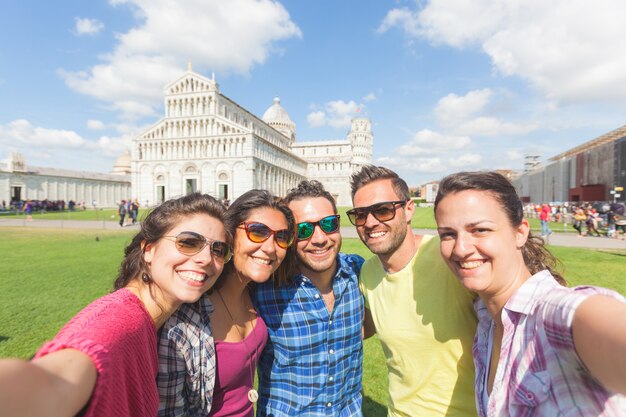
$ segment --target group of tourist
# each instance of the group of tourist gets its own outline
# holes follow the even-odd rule
[[[611,238],[626,238],[626,206],[622,203],[596,203],[595,207],[590,203],[584,202],[582,203],[566,203],[562,205],[558,205],[546,203],[538,204],[528,204],[524,206],[524,213],[527,218],[538,218],[541,223],[541,234],[545,237],[552,233],[548,223],[553,222],[569,224],[578,232],[578,237],[589,236],[603,236]]]
[[[120,227],[127,225],[133,225],[137,223],[139,214],[139,209],[140,205],[137,199],[131,200],[132,199],[125,200],[123,199],[118,206],[117,212],[119,217],[119,223]],[[93,204],[95,208],[95,201]]]
[[[119,416],[254,416],[266,417],[293,416],[362,416],[363,339],[377,333],[383,347],[388,371],[388,416],[621,416],[626,415],[626,300],[616,292],[596,287],[567,288],[541,238],[532,235],[518,195],[508,180],[496,172],[463,172],[450,175],[440,183],[435,205],[437,236],[414,235],[410,222],[415,209],[406,182],[390,169],[368,165],[351,176],[353,208],[345,214],[372,255],[369,259],[341,252],[340,218],[333,198],[318,181],[303,181],[282,199],[262,190],[247,191],[226,208],[212,197],[196,193],[164,202],[148,214],[128,247],[112,292],[92,303],[79,313],[29,361],[0,359],[0,415]]]

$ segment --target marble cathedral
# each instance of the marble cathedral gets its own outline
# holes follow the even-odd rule
[[[305,178],[320,180],[341,206],[351,206],[349,176],[361,166],[371,162],[373,139],[370,119],[354,118],[345,140],[328,140],[312,142],[297,142],[295,125],[277,97],[260,119],[220,92],[214,76],[210,79],[192,71],[191,66],[185,74],[165,88],[164,117],[133,140],[131,170],[132,195],[144,204],[153,205],[166,199],[197,191],[210,194],[220,199],[232,201],[249,189],[258,188],[267,189],[277,195],[283,195]]]

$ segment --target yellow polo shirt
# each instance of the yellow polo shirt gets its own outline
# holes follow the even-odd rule
[[[388,417],[476,416],[474,389],[474,367],[472,357],[472,346],[477,323],[472,294],[463,287],[445,264],[439,252],[439,238],[435,236],[424,236],[414,257],[402,270],[390,275],[386,272],[376,255],[365,262],[360,272],[360,286],[371,314],[386,357],[389,383]]]

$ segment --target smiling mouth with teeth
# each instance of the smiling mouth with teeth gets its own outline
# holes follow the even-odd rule
[[[180,277],[185,280],[198,282],[202,282],[208,278],[206,274],[200,274],[195,272],[189,271],[179,271],[181,272],[177,272]]]
[[[372,232],[368,233],[368,236],[372,238],[377,238],[383,236],[388,232],[384,231],[375,231],[377,232]]]
[[[484,261],[473,261],[469,262],[459,262],[460,266],[464,269],[473,269],[478,267],[484,264]]]
[[[327,248],[323,249],[309,250],[309,253],[316,254],[323,254],[328,252],[332,248]]]
[[[267,259],[265,259],[253,257],[254,258],[252,258],[255,263],[265,265],[269,265],[271,262],[271,260]]]

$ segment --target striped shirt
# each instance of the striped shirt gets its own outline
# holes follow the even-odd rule
[[[338,269],[333,281],[335,301],[333,312],[329,313],[318,289],[310,280],[301,274],[294,277],[289,283],[277,288],[272,281],[259,286],[254,295],[256,309],[266,323],[269,333],[269,340],[259,362],[259,400],[256,417],[308,416],[362,416],[361,405],[361,387],[363,348],[361,331],[363,322],[364,306],[358,283],[358,274],[364,259],[359,256],[339,253],[338,258]]]
[[[206,292],[197,303],[184,304],[173,314],[159,331],[158,351],[159,355],[159,367],[157,379],[160,401],[158,416],[182,416],[191,417],[208,415],[211,409],[216,370],[216,358],[214,342],[209,317],[213,311],[213,307]]]
[[[584,300],[593,295],[606,295],[626,302],[622,296],[613,291],[597,287],[583,287],[569,288],[559,285],[548,271],[541,271],[525,282],[509,300],[502,311],[502,320],[504,328],[500,358],[494,379],[494,384],[485,409],[481,397],[486,389],[486,374],[489,368],[488,339],[492,320],[483,302],[478,299],[475,305],[479,321],[473,352],[476,369],[475,390],[479,417],[511,416],[593,416],[614,417],[626,415],[626,400],[624,396],[612,394],[603,388],[588,372],[575,350],[572,332],[572,323],[575,311]]]

